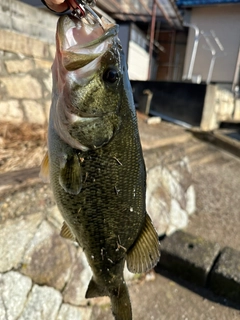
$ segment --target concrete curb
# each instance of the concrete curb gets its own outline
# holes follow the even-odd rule
[[[164,269],[177,276],[183,279],[202,287],[208,288],[215,293],[234,302],[240,303],[240,252],[228,247],[222,249],[218,243],[214,243],[192,235],[182,231],[178,231],[161,241],[161,258],[158,266],[160,269]]]
[[[203,140],[212,144],[238,157],[240,157],[240,142],[236,140],[225,135],[223,130],[219,129],[220,130],[210,131],[202,131],[201,129],[197,128],[192,128],[188,130],[188,131],[192,133],[196,138]]]

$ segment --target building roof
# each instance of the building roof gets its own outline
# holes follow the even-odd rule
[[[152,0],[125,0],[121,1],[117,0],[97,0],[97,6],[109,15],[115,19],[118,19],[123,21],[130,20],[135,21],[150,22],[152,18],[153,5],[154,1]],[[180,13],[176,5],[174,0],[155,0],[157,9],[156,10],[156,19],[174,29],[178,28],[182,28],[182,18]],[[44,7],[40,0],[19,0],[33,6],[38,7]]]
[[[240,0],[177,0],[176,3],[178,7],[188,7],[203,6],[214,5],[225,4],[229,4],[240,3]]]
[[[153,6],[154,0],[126,0],[122,1],[116,0],[97,0],[97,5],[115,19],[124,20],[140,21],[145,22],[150,22],[152,19]],[[167,22],[168,26],[172,28],[182,28],[182,18],[180,13],[175,3],[175,1],[171,0],[156,0],[156,19],[164,23]]]

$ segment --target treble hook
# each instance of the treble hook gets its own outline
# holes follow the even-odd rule
[[[69,0],[68,2],[69,4],[72,9],[72,10],[71,14],[74,16],[79,19],[84,18],[88,15],[86,14],[91,14],[93,20],[97,21],[98,23],[101,27],[104,30],[101,19],[100,18],[97,14],[90,6],[91,5],[95,5],[95,1],[94,0],[90,1],[87,1],[89,4],[89,6],[86,2],[86,1],[78,0],[74,0],[76,7],[73,6]]]
[[[74,1],[76,5],[76,7],[72,5],[71,1],[68,1],[69,5],[72,9],[72,10],[71,14],[77,18],[80,19],[86,16],[86,11],[84,7],[84,4],[80,1],[74,0]]]

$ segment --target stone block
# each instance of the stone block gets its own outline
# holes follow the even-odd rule
[[[12,100],[4,101],[0,101],[0,119],[3,121],[12,121],[20,123],[23,122],[24,117],[23,116],[23,112],[17,100],[11,99]]]
[[[235,106],[234,115],[233,119],[234,117],[234,120],[239,121],[240,119],[240,98],[237,98],[235,101]]]
[[[210,284],[209,282],[210,287],[214,292],[232,300],[239,303],[240,299],[240,252],[236,250],[229,247],[225,247],[222,251],[211,273],[210,278]]]
[[[47,285],[55,288],[58,290],[62,290],[70,277],[71,267],[74,262],[74,252],[72,252],[71,247],[67,241],[60,237],[50,225],[47,221],[43,221],[41,225],[38,229],[28,248],[25,253],[23,260],[21,271],[24,274],[30,277],[36,284]]]
[[[20,54],[27,56],[44,59],[44,58],[51,59],[54,46],[49,44],[38,39],[32,38],[26,35],[7,30],[3,29],[0,29],[0,40],[1,38],[0,46],[0,50],[2,50]]]
[[[159,266],[184,279],[194,283],[201,286],[205,286],[207,282],[208,275],[214,263],[214,262],[220,251],[220,247],[219,244],[210,242],[203,239],[186,233],[182,231],[177,231],[171,236],[164,239],[161,243],[161,257],[160,261]]]
[[[50,73],[51,69],[53,62],[50,58],[49,60],[43,59],[35,59],[34,61],[36,70],[37,69],[41,69],[48,70]]]
[[[49,209],[47,213],[47,219],[50,223],[51,224],[58,230],[59,234],[64,221],[62,216],[57,206],[55,205],[50,208]]]
[[[8,271],[12,269],[17,269],[21,265],[23,256],[26,249],[29,243],[34,236],[35,233],[42,220],[42,214],[34,214],[21,218],[7,221],[6,223],[0,226],[0,272],[4,272]]]
[[[27,297],[32,287],[32,283],[31,279],[17,272],[11,271],[0,275],[0,290],[1,294],[0,303],[0,319],[8,319],[17,320],[24,308]]]
[[[52,91],[52,76],[50,72],[50,71],[49,69],[49,74],[47,75],[45,79],[43,79],[43,80],[45,87],[50,94]]]
[[[200,126],[203,131],[209,131],[218,128],[218,125],[217,118],[215,110],[216,106],[215,105],[216,95],[217,89],[215,85],[209,84],[211,85],[207,85],[207,88],[205,97],[203,110],[201,122]]]
[[[40,83],[34,78],[29,75],[21,76],[14,75],[10,77],[1,77],[0,81],[5,88],[6,91],[9,97],[9,98],[24,99],[38,99],[42,98],[42,89]]]
[[[23,105],[23,108],[25,116],[27,121],[31,123],[45,124],[47,121],[46,115],[45,114],[45,110],[44,110],[42,105],[39,103],[33,100],[24,100],[22,101]]]
[[[32,70],[33,70],[34,66],[33,60],[28,59],[24,59],[22,60],[7,60],[5,61],[5,65],[7,70],[10,74],[15,73],[26,73]]]
[[[22,2],[19,3],[15,1],[0,1],[0,13],[1,17],[0,26],[2,29],[6,29],[15,30],[20,33],[24,33],[29,36],[33,36],[41,39],[47,42],[54,42],[55,28],[58,17],[52,14],[46,10],[40,10],[37,8],[28,5]]]
[[[51,104],[51,100],[46,100],[43,106],[44,110],[45,117],[47,122],[49,121],[50,110]]]
[[[62,298],[60,293],[56,290],[52,288],[46,286],[42,286],[34,285],[30,293],[24,309],[21,315],[17,320],[25,320],[29,319],[33,320],[55,320],[62,302]]]
[[[89,306],[89,308],[83,307],[77,307],[69,305],[64,303],[61,307],[56,320],[89,320],[91,316],[91,310]]]
[[[188,158],[176,148],[173,152],[173,146],[170,147],[166,146],[157,149],[145,151],[144,155],[147,171],[147,180],[146,203],[147,210],[153,221],[159,235],[167,234],[168,235],[179,229],[186,227],[189,219],[189,215],[194,213],[196,206],[195,190],[192,181],[192,175],[190,170]]]
[[[196,211],[196,195],[195,190],[193,185],[191,185],[187,188],[186,193],[186,210],[190,216],[192,214]]]
[[[88,285],[92,276],[92,273],[85,256],[81,249],[79,249],[78,252],[77,258],[73,266],[70,278],[63,292],[63,298],[64,302],[69,303],[73,305],[84,305],[88,302],[85,298],[85,294],[88,287]]]

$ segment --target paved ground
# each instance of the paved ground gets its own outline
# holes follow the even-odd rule
[[[230,246],[238,250],[240,249],[240,239],[239,235],[240,225],[240,192],[240,160],[220,150],[216,150],[213,146],[207,146],[206,148],[213,157],[208,163],[197,163],[192,166],[192,172],[197,198],[197,213],[191,217],[189,225],[186,230],[187,231],[196,235],[200,235],[207,239],[218,243],[222,246]]]
[[[196,139],[182,128],[168,123],[162,123],[158,125],[146,126],[143,119],[139,119],[139,127],[144,149],[159,146],[171,143],[174,151],[177,147],[181,153],[189,158],[193,181],[197,197],[197,212],[190,217],[188,226],[185,231],[208,240],[219,243],[221,247],[229,246],[239,250],[240,242],[239,232],[240,228],[240,177],[240,159],[206,142]],[[240,305],[232,304],[227,300],[215,295],[208,290],[180,280],[176,278],[172,278],[162,270],[152,281],[146,281],[133,285],[130,289],[133,305],[134,319],[184,320],[227,320],[240,319]],[[103,311],[96,319],[111,320]]]
[[[186,155],[189,159],[192,172],[193,181],[197,196],[197,212],[191,216],[186,231],[212,241],[217,242],[223,247],[229,246],[239,250],[240,242],[239,232],[240,228],[239,192],[240,188],[240,163],[239,159],[209,144],[197,139],[180,127],[165,123],[148,126],[140,117],[140,131],[144,149],[168,146],[172,147],[173,152],[178,150],[179,154]],[[134,320],[149,320],[153,319],[160,320],[234,320],[240,319],[240,305],[235,305],[224,299],[213,294],[209,290],[197,287],[189,283],[172,278],[161,270],[161,274],[149,275],[134,282],[130,285],[130,293],[132,301]],[[54,203],[48,186],[42,184],[36,178],[35,185],[14,193],[9,192],[0,198],[0,226],[4,233],[4,226],[9,220],[13,221],[23,216],[30,216],[34,207],[44,219],[51,222],[48,217],[50,210]],[[90,305],[83,307],[93,312],[82,313],[81,320],[108,320],[112,319],[107,298],[90,300]],[[8,320],[2,309],[0,295],[0,320]],[[75,320],[63,312],[64,316],[56,318],[64,320]],[[48,320],[50,317],[39,316],[35,319]],[[49,237],[56,239],[55,235],[49,231]],[[16,265],[17,271],[20,267]]]
[[[180,127],[169,123],[164,122],[158,125],[146,126],[142,118],[139,120],[140,133],[143,143],[143,147],[148,148],[152,145],[164,145],[164,140],[168,144],[171,140],[171,146],[174,152],[178,152],[183,156],[187,156],[189,159],[193,182],[196,192],[196,199],[197,209],[195,214],[190,216],[189,225],[185,230],[193,234],[218,243],[222,246],[229,246],[239,250],[240,248],[240,239],[239,235],[240,225],[240,159],[227,152],[201,140],[197,139]]]
[[[157,274],[154,279],[148,281],[144,281],[135,284],[130,287],[130,293],[132,301],[134,320],[236,320],[240,319],[240,307],[238,308],[225,300],[212,294],[208,290],[199,288],[177,279],[166,277],[166,274],[163,275]],[[106,304],[101,307],[95,307],[91,320],[112,320],[110,312],[106,310]]]

